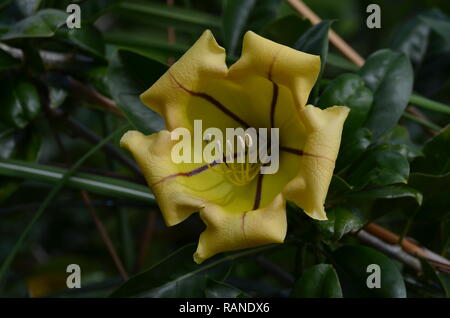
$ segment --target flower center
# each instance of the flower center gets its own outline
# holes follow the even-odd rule
[[[234,158],[233,162],[227,162],[226,160],[218,166],[210,166],[212,170],[219,173],[224,175],[228,181],[238,186],[243,186],[248,184],[260,173],[260,169],[263,164],[259,161],[255,163],[250,160],[250,151],[246,150],[243,154],[244,156],[244,160],[238,158]]]

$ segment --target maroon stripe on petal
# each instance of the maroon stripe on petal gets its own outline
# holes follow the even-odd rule
[[[262,188],[263,174],[259,174],[258,176],[256,190],[254,202],[253,209],[254,210],[258,209],[260,205],[261,198],[262,192]]]
[[[185,87],[179,82],[177,80],[173,75],[169,73],[169,74],[178,87],[180,88],[189,94],[193,96],[201,98],[207,101],[216,107],[228,116],[237,122],[245,128],[251,127],[250,126],[250,125],[226,107],[215,98],[207,93],[191,91]]]
[[[289,147],[284,146],[280,146],[280,150],[283,151],[294,154],[299,156],[303,156],[304,154],[303,150],[301,150]]]
[[[273,86],[273,92],[271,104],[270,115],[270,124],[272,128],[275,127],[275,111],[277,103],[278,97],[279,89],[278,85],[274,82],[272,82]]]
[[[151,187],[168,180],[178,177],[191,177],[199,174],[216,165],[220,163],[222,163],[218,161],[215,161],[209,164],[206,164],[195,169],[185,172],[181,172],[169,175],[163,178],[151,185]]]
[[[296,155],[300,156],[304,156],[317,158],[327,160],[334,163],[335,161],[331,159],[324,156],[313,154],[305,152],[302,150],[297,149],[284,146],[280,146],[280,150],[283,151]]]

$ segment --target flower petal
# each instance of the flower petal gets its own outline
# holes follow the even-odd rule
[[[180,127],[188,127],[186,120],[187,107],[187,101],[191,96],[178,86],[187,87],[191,89],[195,89],[201,80],[208,80],[223,78],[226,76],[228,69],[225,63],[225,50],[217,44],[210,30],[206,30],[191,48],[175,63],[170,68],[163,76],[146,91],[140,96],[143,103],[155,111],[162,115],[166,123],[166,127],[170,130]]]
[[[274,42],[264,38],[248,30],[244,37],[243,48],[242,55],[238,61],[230,67],[229,73],[229,77],[237,79],[241,77],[255,75],[270,79],[276,83],[287,87],[292,93],[296,106],[301,107],[307,103],[308,98],[320,71],[320,57],[302,52]]]
[[[199,243],[194,258],[195,262],[199,264],[216,254],[221,252],[253,247],[265,244],[274,243],[283,243],[287,229],[287,225],[285,209],[285,201],[280,194],[267,206],[259,209],[241,213],[231,213],[216,205],[208,205],[200,211],[200,216],[207,226],[206,230],[200,235]]]
[[[285,198],[293,201],[305,211],[310,217],[320,220],[327,220],[324,208],[324,204],[333,173],[334,168],[339,149],[341,138],[342,128],[349,111],[347,107],[339,106],[335,106],[322,110],[309,104],[303,109],[299,113],[308,133],[308,137],[304,148],[300,157],[300,169],[298,174],[293,180],[288,183],[283,191]]]
[[[249,200],[248,193],[256,193],[257,183],[253,182],[239,187],[229,182],[221,171],[221,166],[210,167],[205,163],[174,163],[171,156],[172,146],[179,141],[172,141],[168,130],[164,130],[146,137],[138,131],[129,131],[121,138],[121,146],[125,147],[133,154],[157,200],[159,206],[163,214],[166,224],[170,226],[180,223],[193,213],[198,211],[210,203],[220,206],[229,213],[238,213],[252,209],[253,203],[253,197]]]
[[[229,196],[230,191],[234,188],[224,181],[223,175],[212,171],[209,167],[202,163],[194,164],[176,164],[172,161],[171,154],[172,147],[176,141],[172,141],[170,137],[170,132],[165,130],[148,136],[136,131],[129,131],[121,138],[121,145],[131,151],[139,165],[150,187],[154,193],[167,225],[171,226],[179,223],[195,212],[202,208],[207,200],[212,200],[219,202]]]

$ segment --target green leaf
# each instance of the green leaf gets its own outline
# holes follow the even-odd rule
[[[229,54],[234,55],[238,46],[245,29],[246,29],[246,25],[252,10],[255,5],[256,0],[247,0],[239,1],[229,0],[225,0],[224,5],[222,18],[225,48],[227,49]]]
[[[352,134],[365,123],[369,113],[373,99],[373,95],[371,90],[365,86],[363,79],[358,74],[342,74],[328,84],[320,97],[318,104],[321,108],[324,108],[336,105],[347,106],[351,110],[345,122],[344,129],[344,134]]]
[[[219,279],[223,278],[227,271],[233,260],[271,248],[271,246],[248,250],[212,259],[200,265],[196,265],[192,260],[192,256],[195,251],[195,244],[190,244],[178,250],[149,269],[131,278],[112,293],[111,297],[116,298],[129,297],[143,295],[149,297],[203,297],[208,278]]]
[[[372,189],[351,193],[345,196],[348,199],[368,200],[381,199],[392,199],[409,197],[414,199],[418,205],[422,205],[423,196],[421,192],[411,187],[404,185],[392,185],[379,188]]]
[[[348,179],[349,183],[355,186],[356,189],[360,189],[368,185],[377,186],[382,186],[397,183],[406,183],[409,175],[409,161],[397,150],[392,148],[387,145],[382,145],[368,151],[366,153],[357,165],[352,169]]]
[[[131,34],[128,32],[116,32],[112,31],[104,34],[105,43],[114,44],[123,49],[138,51],[144,55],[165,64],[169,57],[178,58],[188,50],[190,46],[177,43],[169,44],[166,39],[156,39],[141,35]]]
[[[231,285],[227,284],[223,282],[217,281],[213,279],[208,279],[207,282],[205,290],[205,296],[208,298],[244,298],[248,296],[243,292],[237,288]]]
[[[308,298],[342,298],[342,291],[338,277],[332,265],[326,264],[318,264],[306,269],[304,273],[296,282],[292,292],[291,297]]]
[[[0,49],[0,71],[6,70],[20,66],[21,63],[20,60],[16,59],[6,52]]]
[[[117,5],[118,11],[122,13],[135,13],[143,15],[148,18],[155,17],[164,18],[170,20],[198,26],[204,28],[212,28],[219,29],[221,26],[221,20],[216,16],[212,15],[196,10],[187,9],[175,6],[171,7],[155,3],[147,2],[144,4],[138,3],[122,2]]]
[[[353,208],[349,208],[342,206],[338,206],[327,211],[328,220],[324,221],[315,221],[317,227],[326,240],[334,241],[338,241],[346,234],[354,230],[359,230],[364,224],[364,219],[361,213],[357,209]]]
[[[423,153],[420,151],[420,147],[413,143],[409,135],[408,129],[402,126],[396,125],[390,130],[385,134],[381,140],[382,143],[386,145],[390,145],[394,148],[398,149],[400,153],[404,155],[409,161],[420,155]]]
[[[300,37],[293,47],[294,48],[300,51],[320,56],[321,62],[321,67],[320,72],[318,76],[316,84],[308,100],[314,101],[318,93],[319,87],[320,82],[324,68],[327,58],[329,42],[328,39],[328,35],[329,31],[332,21],[324,20],[310,28]]]
[[[344,297],[371,297],[394,298],[406,298],[406,290],[402,275],[393,261],[383,254],[371,248],[362,246],[345,246],[338,249],[332,254],[340,280],[342,286]],[[370,264],[375,264],[379,266],[380,270],[380,288],[375,288],[369,289],[366,283],[372,280],[370,276],[374,272],[367,272],[367,269]]]
[[[251,12],[247,25],[247,29],[257,32],[261,31],[265,27],[276,18],[281,6],[285,2],[282,0],[256,0],[256,3]]]
[[[88,24],[79,29],[75,28],[67,31],[67,35],[68,40],[83,50],[97,57],[104,58],[105,50],[105,46],[103,40],[102,33],[94,26]]]
[[[442,175],[434,175],[422,173],[411,173],[408,184],[418,190],[423,194],[424,198],[423,206],[422,206],[421,211],[416,218],[418,222],[424,222],[428,223],[433,221],[444,222],[450,215],[449,207],[450,205],[450,173]]]
[[[450,19],[442,20],[431,17],[426,17],[428,16],[420,15],[420,20],[427,24],[432,30],[438,34],[449,43],[450,41],[449,35],[450,33]]]
[[[328,65],[347,71],[355,72],[359,70],[359,67],[354,64],[347,59],[337,54],[332,52],[328,52],[327,61],[326,61]]]
[[[292,46],[299,38],[310,26],[309,22],[301,18],[296,14],[289,14],[278,19],[274,21],[268,25],[261,31],[261,35],[266,38],[281,44]],[[287,33],[286,30],[291,30]]]
[[[439,272],[426,260],[424,259],[420,259],[421,264],[424,278],[427,280],[429,280],[438,285],[442,292],[442,296],[447,297],[445,298],[450,298],[450,276]]]
[[[4,78],[1,80],[0,93],[2,106],[0,109],[0,123],[10,127],[23,128],[40,113],[40,102],[39,95],[36,88],[30,83],[22,80],[11,81]]]
[[[7,40],[23,38],[41,38],[52,37],[55,33],[61,26],[65,24],[67,18],[67,14],[63,11],[52,9],[46,9],[39,11],[34,15],[28,17],[20,21],[11,27],[9,31],[0,38],[3,40]]]
[[[122,0],[98,0],[94,1],[85,1],[80,4],[80,8],[82,13],[81,16],[82,20],[88,22],[95,22],[95,20],[121,1]],[[84,26],[82,22],[82,29]]]
[[[15,3],[19,9],[21,13],[25,16],[29,16],[36,12],[39,8],[40,4],[41,4],[42,0],[15,0]]]
[[[429,26],[420,19],[421,15],[435,16],[435,10],[430,10],[430,11],[414,17],[400,28],[394,35],[390,47],[394,50],[406,54],[409,58],[414,66],[417,67],[421,64],[425,55],[427,49],[430,32]]]
[[[432,139],[425,144],[422,151],[424,155],[423,157],[419,157],[413,161],[412,166],[413,171],[425,173],[438,175],[442,175],[450,172],[450,124],[437,135]]]
[[[412,92],[413,82],[413,74],[411,64],[405,55],[387,49],[383,49],[376,52],[371,55],[360,70],[360,74],[368,86],[374,94],[374,98],[369,116],[366,125],[372,132],[376,139],[380,137],[397,123],[406,107]]]
[[[370,146],[372,138],[372,134],[369,129],[365,128],[360,128],[353,134],[349,136],[343,136],[342,145],[339,151],[338,159],[336,163],[337,171],[347,168],[360,158],[369,146]]]
[[[337,198],[339,198],[344,194],[348,192],[352,191],[353,187],[349,184],[343,178],[338,175],[334,174],[331,181],[327,197],[327,200],[334,200]]]
[[[107,75],[110,92],[113,98],[135,128],[143,133],[148,134],[162,129],[163,125],[161,117],[144,105],[139,99],[139,95],[151,86],[167,70],[167,66],[155,60],[146,57],[139,53],[127,50],[119,49],[112,56]]]

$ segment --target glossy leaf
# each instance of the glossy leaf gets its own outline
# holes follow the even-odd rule
[[[337,206],[337,207],[327,210],[327,214],[328,220],[324,221],[316,221],[316,224],[319,230],[326,240],[335,241],[339,240],[346,234],[354,230],[359,230],[364,224],[364,219],[361,213],[357,209],[344,207],[345,206]]]
[[[205,296],[208,298],[242,298],[246,297],[245,293],[240,290],[237,288],[226,283],[225,283],[211,279],[208,279],[207,282],[205,290]]]
[[[332,265],[326,264],[319,264],[305,270],[303,274],[296,282],[292,292],[291,297],[306,298],[342,298],[342,291],[338,277]]]
[[[227,272],[232,260],[262,251],[271,247],[264,247],[231,254],[213,259],[200,265],[196,265],[191,258],[196,248],[193,243],[178,250],[160,262],[149,269],[131,278],[112,293],[111,297],[128,297],[142,295],[149,297],[200,297],[204,296],[204,290],[206,286],[208,278],[221,280]]]
[[[295,14],[291,14],[282,17],[274,21],[265,27],[261,32],[262,36],[274,41],[288,46],[292,46],[310,26],[310,23],[302,18]],[[290,30],[290,32],[286,32],[286,30]]]
[[[146,134],[162,129],[163,125],[161,117],[145,106],[139,99],[139,95],[152,85],[166,70],[167,66],[159,62],[132,51],[119,49],[112,56],[107,75],[108,78],[109,88],[113,98],[135,128]]]
[[[425,145],[422,151],[424,155],[423,157],[418,157],[412,164],[413,170],[419,172],[438,175],[442,175],[450,172],[450,125],[445,128]]]
[[[20,11],[24,16],[29,16],[36,12],[36,10],[38,10],[42,0],[15,0],[15,3]]]
[[[407,128],[399,125],[396,125],[384,135],[382,139],[380,140],[383,144],[388,145],[396,149],[409,160],[412,160],[418,156],[422,156],[422,153],[419,146],[412,142]]]
[[[380,146],[368,151],[367,151],[358,164],[352,169],[348,179],[349,183],[355,186],[355,188],[360,189],[368,185],[377,186],[382,186],[397,183],[406,183],[409,175],[409,162],[400,152],[387,146]]]
[[[256,4],[251,12],[247,25],[248,25],[248,29],[257,32],[261,31],[267,24],[271,22],[279,15],[280,7],[284,4],[284,0],[256,0]]]
[[[420,16],[420,19],[424,22],[435,32],[448,42],[450,42],[449,36],[450,32],[450,19],[448,18],[445,20],[441,19],[437,19],[430,17],[424,16]]]
[[[336,164],[336,168],[338,172],[350,166],[361,157],[366,150],[370,146],[372,139],[372,134],[369,129],[365,128],[360,128],[353,134],[349,136],[345,136],[342,142],[338,157]]]
[[[344,246],[333,252],[333,257],[342,287],[344,297],[359,297],[406,298],[406,290],[402,275],[393,261],[383,254],[371,248],[363,246]],[[372,277],[369,275],[374,275],[374,271],[366,272],[370,264],[378,265],[380,269],[380,288],[368,288],[367,281],[372,282]]]
[[[84,28],[84,21],[91,22],[95,22],[96,19],[103,14],[108,11],[122,0],[97,0],[95,1],[85,1],[80,4],[80,8],[82,13],[81,17],[83,20],[82,24]]]
[[[379,138],[397,123],[406,107],[412,92],[413,80],[413,74],[411,64],[406,56],[403,54],[384,49],[373,53],[366,61],[359,73],[373,93],[374,98],[369,116],[365,125],[372,131],[374,138]]]
[[[21,80],[12,82],[6,79],[1,80],[0,93],[2,106],[0,109],[0,122],[9,127],[22,128],[26,126],[28,122],[34,119],[38,114],[40,110],[40,101],[37,89],[29,82]]]
[[[297,41],[292,47],[300,51],[320,56],[321,62],[321,69],[317,79],[317,83],[320,83],[321,77],[323,72],[327,57],[328,51],[328,35],[329,31],[332,21],[321,21],[321,22],[308,29]],[[309,98],[310,101],[314,101],[318,93],[319,85],[316,84]]]
[[[83,50],[95,56],[102,58],[104,57],[105,50],[105,46],[103,40],[102,34],[95,26],[91,25],[84,25],[82,28],[78,29],[77,28],[69,30],[67,33],[68,40]]]
[[[336,105],[347,106],[351,110],[345,122],[344,129],[344,134],[348,135],[354,133],[358,128],[362,126],[368,117],[373,99],[373,95],[371,90],[365,86],[364,82],[360,76],[356,74],[343,74],[330,82],[323,92],[317,104],[322,108],[324,108]]]
[[[424,259],[420,259],[421,264],[423,273],[423,278],[431,281],[435,284],[440,288],[442,292],[442,296],[447,297],[445,298],[450,298],[450,276],[447,274],[441,273],[434,268],[428,261]]]
[[[0,38],[3,40],[9,40],[23,38],[41,38],[52,37],[59,28],[66,22],[67,16],[65,12],[59,10],[51,9],[45,9],[40,11],[39,11],[34,15],[28,17],[20,21],[11,27],[9,31]]]
[[[426,52],[430,30],[429,26],[422,22],[419,18],[419,16],[415,16],[417,17],[412,18],[409,22],[405,24],[395,33],[390,47],[394,50],[406,54],[410,59],[412,63],[415,67],[419,66],[421,62],[422,62]]]
[[[176,6],[170,7],[152,2],[140,3],[122,2],[116,7],[122,12],[128,12],[141,14],[147,17],[157,17],[202,27],[216,28],[220,28],[221,24],[220,18],[197,10],[188,9]]]
[[[421,192],[411,187],[404,185],[392,185],[379,188],[372,189],[351,193],[346,196],[347,199],[372,200],[377,199],[392,199],[409,197],[415,200],[419,206],[422,204],[423,196]]]
[[[240,1],[226,0],[224,1],[223,16],[223,23],[224,43],[227,50],[230,54],[234,54],[243,34],[245,30],[246,25],[249,18],[252,10],[255,5],[256,0],[244,0]]]

